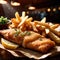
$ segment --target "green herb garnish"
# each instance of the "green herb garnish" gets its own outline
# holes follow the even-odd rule
[[[2,15],[0,18],[0,24],[6,24],[8,21],[8,19],[3,17]]]
[[[25,31],[26,36],[27,35],[28,35],[32,34],[28,31]]]
[[[25,35],[22,31],[20,34],[21,37],[24,37]]]
[[[20,31],[21,30],[16,30],[15,35],[15,37],[19,35]]]
[[[40,41],[42,41],[42,38],[39,38]]]
[[[24,35],[28,35],[32,34],[28,31],[21,32],[19,29],[13,29],[16,31],[14,35],[15,35],[15,37],[19,35],[22,37],[26,36]]]
[[[21,31],[20,36],[25,37],[23,36],[28,35],[32,34],[28,31],[24,31],[26,32],[22,32]]]

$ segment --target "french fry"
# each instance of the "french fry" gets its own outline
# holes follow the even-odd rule
[[[43,23],[47,22],[46,21],[46,17],[45,17],[40,21]]]
[[[21,22],[21,17],[20,17],[18,12],[15,13],[16,20],[17,22]]]
[[[39,21],[33,21],[36,23],[43,26],[48,27],[46,28],[50,27],[48,23],[43,23]]]
[[[54,29],[60,33],[60,25],[56,28]]]
[[[28,17],[27,15],[21,22],[18,26],[18,27],[22,26]]]
[[[18,20],[17,22],[15,18],[13,18],[12,20],[11,18],[12,24],[14,24],[15,27],[17,27],[19,23]]]
[[[14,28],[15,26],[13,22],[10,26],[9,24],[9,28]]]
[[[15,19],[17,18],[13,18],[11,19],[12,23],[20,23]]]
[[[24,10],[22,13],[21,20],[23,20],[24,19],[26,14]]]
[[[31,22],[32,27],[34,31],[38,32],[38,31],[34,23],[35,22]]]
[[[26,14],[24,10],[22,13],[22,17],[24,18]]]
[[[60,38],[52,32],[48,32],[50,33],[48,34],[50,38],[58,44],[60,44]]]
[[[56,28],[60,25],[59,24],[55,24],[50,27],[54,29]]]
[[[53,26],[54,24],[50,22],[49,21],[49,26]]]
[[[26,27],[24,23],[20,28],[21,31],[25,31],[26,29]]]
[[[42,23],[37,21],[33,21],[36,23],[40,25],[44,26],[57,35],[60,36],[60,33],[52,28],[50,27],[48,23]]]
[[[27,19],[26,22],[30,22],[34,19],[31,17]]]
[[[48,34],[50,32],[49,29],[45,29],[45,33]]]
[[[60,36],[60,33],[52,28],[50,27],[48,23],[43,23],[36,21],[35,22],[37,23],[43,26],[44,26],[57,35]]]
[[[31,22],[33,19],[31,16],[30,18],[26,19],[26,23],[25,21],[26,27],[27,25],[29,29],[30,28],[32,27]]]
[[[42,26],[37,24],[36,27],[37,29],[43,31],[41,30],[45,30],[45,26]]]
[[[49,26],[49,30],[59,36],[60,36],[60,33],[54,29],[50,27]]]

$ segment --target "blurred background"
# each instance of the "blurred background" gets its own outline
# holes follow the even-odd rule
[[[33,17],[34,20],[40,20],[44,17],[48,18],[47,19],[47,22],[60,23],[60,0],[0,0],[0,16],[2,16],[6,17],[10,19],[16,16],[14,16],[14,15],[17,10],[21,16],[22,11],[25,11],[26,13],[27,16],[28,14],[30,18],[30,16]]]

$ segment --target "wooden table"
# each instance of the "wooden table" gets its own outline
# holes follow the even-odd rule
[[[0,60],[33,60],[35,59],[30,59],[26,57],[20,53],[21,55],[21,57],[15,57],[8,52],[7,54],[7,51],[0,48]],[[60,54],[58,54],[58,55],[50,57],[48,57],[44,59],[41,60],[60,60]]]

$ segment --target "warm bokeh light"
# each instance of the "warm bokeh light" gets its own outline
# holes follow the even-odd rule
[[[20,6],[20,3],[11,1],[11,5],[14,6]]]
[[[56,10],[56,8],[53,8],[54,13]]]
[[[29,11],[25,12],[28,14],[29,14]]]
[[[60,7],[58,7],[58,10],[60,10]]]
[[[0,4],[6,4],[7,2],[8,1],[2,0],[0,0]]]
[[[47,11],[50,12],[51,10],[52,9],[48,8]]]
[[[37,8],[33,6],[29,6],[28,9],[31,10],[35,10]]]

